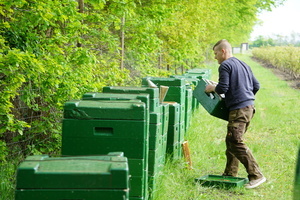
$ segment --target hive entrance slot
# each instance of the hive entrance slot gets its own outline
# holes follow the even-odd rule
[[[109,127],[94,127],[94,135],[108,136],[112,136],[113,134],[113,128]]]

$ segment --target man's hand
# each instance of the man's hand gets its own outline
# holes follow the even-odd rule
[[[213,85],[210,84],[206,86],[205,91],[207,93],[215,92],[215,87],[217,86]]]

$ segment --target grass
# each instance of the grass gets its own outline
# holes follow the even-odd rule
[[[155,200],[187,200],[210,199],[233,199],[250,200],[254,199],[275,200],[281,200],[292,199],[297,155],[299,144],[300,116],[299,107],[300,91],[290,88],[286,82],[279,79],[268,69],[264,68],[257,63],[251,60],[250,56],[246,55],[236,56],[250,65],[255,75],[261,84],[261,88],[256,97],[256,113],[246,134],[245,135],[246,143],[252,151],[263,173],[268,181],[257,188],[250,190],[243,188],[234,188],[229,190],[205,187],[194,183],[194,179],[207,174],[221,175],[224,169],[226,160],[225,153],[225,140],[227,122],[211,116],[201,107],[194,112],[192,119],[192,124],[187,133],[194,170],[188,170],[183,160],[167,163],[164,169],[157,188]],[[213,75],[212,79],[217,81],[217,64],[207,66],[212,69]],[[240,165],[239,177],[248,177],[244,167]]]

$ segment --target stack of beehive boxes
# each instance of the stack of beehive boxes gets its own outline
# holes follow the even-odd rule
[[[136,99],[127,101],[121,100],[76,100],[65,103],[64,110],[62,148],[62,155],[99,155],[114,151],[124,152],[124,155],[128,158],[129,168],[132,168],[130,176],[130,199],[138,199],[144,197],[146,192],[145,186],[147,183],[147,174],[148,144],[148,131],[149,117],[147,108],[145,103],[140,100]]]
[[[187,91],[186,83],[184,78],[163,78],[151,77],[147,77],[142,79],[142,85],[147,87],[148,83],[148,79],[158,87],[164,86],[168,86],[168,90],[164,99],[164,103],[165,102],[175,105],[174,103],[175,102],[177,103],[174,108],[174,112],[177,109],[175,107],[178,107],[179,107],[179,121],[175,120],[176,116],[177,113],[175,112],[174,113],[175,116],[170,116],[170,121],[172,121],[171,118],[174,118],[173,124],[169,124],[169,126],[174,126],[174,129],[169,130],[170,138],[172,134],[170,131],[174,130],[174,141],[173,145],[174,145],[173,149],[178,152],[173,153],[173,158],[179,158],[182,156],[181,145],[182,144],[184,140],[184,136],[186,129],[185,130],[186,125],[185,121],[186,115],[186,89]],[[177,130],[179,131],[178,134],[178,140],[176,141],[177,134]],[[168,146],[170,147],[170,143]],[[172,112],[173,108],[169,108],[172,109]]]
[[[19,188],[16,193],[22,199],[44,199],[42,198],[31,198],[23,196],[27,194],[34,195],[40,195],[51,194],[53,200],[68,199],[85,199],[94,200],[94,194],[102,199],[119,200],[139,200],[156,199],[157,179],[164,166],[166,157],[173,159],[180,159],[183,155],[181,146],[186,138],[186,132],[190,125],[192,113],[200,103],[192,96],[194,89],[202,85],[203,78],[209,79],[211,71],[206,69],[192,69],[182,75],[171,76],[166,78],[148,77],[142,79],[142,85],[137,87],[104,86],[102,94],[93,92],[84,94],[81,100],[72,100],[65,103],[62,133],[62,154],[64,159],[44,157],[29,157],[19,168],[17,184]],[[25,184],[25,178],[36,177],[29,175],[31,173],[43,174],[46,179],[53,180],[52,175],[62,182],[60,188],[66,188],[65,192],[50,193],[46,193],[33,189],[38,184]],[[80,181],[97,171],[92,167],[95,159],[101,160],[101,171],[91,178],[107,180],[109,176],[113,181],[108,185],[95,181],[93,186],[85,181]],[[40,189],[52,189],[46,181],[40,184]],[[67,191],[73,179],[79,186]],[[161,86],[169,88],[162,99]],[[114,164],[126,162],[127,166],[123,165],[116,169]],[[102,192],[87,194],[90,190],[88,187]],[[64,172],[58,171],[63,165],[67,166]],[[113,176],[114,171],[123,171],[117,176]],[[69,161],[73,159],[72,164],[75,168],[70,167]],[[29,160],[37,160],[32,165]],[[58,172],[52,174],[51,169]],[[45,168],[41,171],[38,166]],[[121,185],[115,184],[119,180]],[[70,183],[63,180],[67,178]],[[83,166],[84,161],[88,166]],[[121,159],[116,163],[115,159]],[[74,195],[68,195],[73,191]],[[122,152],[125,154],[111,152]],[[76,190],[80,188],[81,193]],[[103,191],[104,187],[108,189]]]
[[[166,140],[162,137],[164,136],[163,131],[163,125],[162,106],[159,100],[159,88],[139,87],[113,87],[107,86],[103,88],[103,93],[118,93],[126,95],[127,94],[142,94],[144,93],[149,94],[149,125],[149,130],[148,161],[148,165],[147,178],[149,185],[145,185],[146,191],[153,191],[153,187],[159,172],[164,164],[164,160],[163,156],[165,155],[165,151],[163,148],[163,141]]]

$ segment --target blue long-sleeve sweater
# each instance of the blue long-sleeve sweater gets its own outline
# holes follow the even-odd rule
[[[219,80],[215,90],[218,94],[225,94],[225,100],[226,106],[230,109],[228,110],[233,110],[245,107],[254,104],[255,96],[256,92],[260,89],[260,84],[254,76],[250,67],[245,63],[234,57],[232,57],[224,61],[223,61],[219,67]]]

